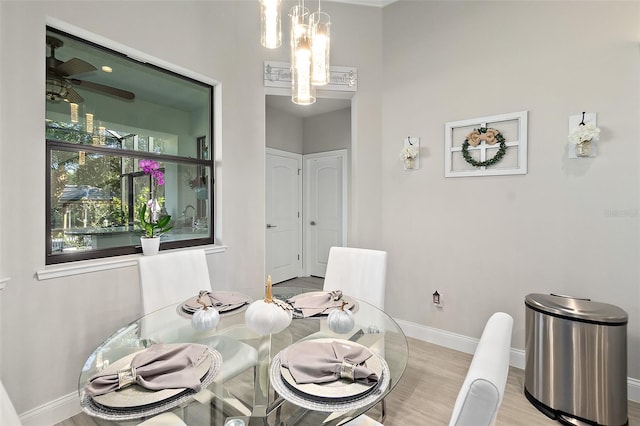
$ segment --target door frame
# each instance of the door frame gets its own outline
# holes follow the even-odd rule
[[[304,243],[302,252],[303,264],[303,272],[305,276],[309,275],[307,258],[309,251],[306,246],[309,242],[308,234],[310,225],[308,223],[308,213],[306,209],[310,185],[309,174],[304,172],[307,168],[308,161],[315,159],[340,156],[342,165],[342,213],[341,236],[342,244],[347,247],[348,202],[349,198],[348,193],[349,184],[348,179],[349,175],[347,167],[348,163],[348,149],[342,149],[302,155],[303,179],[303,207],[302,211],[303,221],[303,239]]]
[[[357,217],[356,212],[358,204],[354,198],[357,197],[357,179],[355,173],[356,166],[353,153],[358,149],[357,115],[358,109],[358,96],[356,91],[338,91],[318,89],[316,96],[318,98],[341,99],[349,100],[351,104],[351,117],[350,115],[351,127],[350,144],[346,150],[349,157],[346,161],[346,166],[343,170],[344,176],[343,184],[347,187],[343,192],[344,201],[343,206],[346,211],[343,218],[343,222],[344,234],[343,239],[345,246],[348,246],[349,212],[351,212],[353,217]],[[280,96],[291,97],[291,88],[283,87],[264,87],[264,99],[266,105],[266,96]],[[306,276],[307,269],[305,259],[305,245],[304,225],[303,228],[303,242],[301,246],[303,263],[302,268],[302,276]],[[266,239],[264,245],[264,274],[266,274]],[[266,146],[266,123],[265,121],[264,137],[266,150],[273,149]],[[302,167],[303,180],[304,178],[304,160],[303,158]],[[304,216],[304,199],[303,201],[302,213]],[[264,225],[266,231],[266,213]],[[348,192],[349,187],[353,190]]]
[[[265,158],[265,166],[266,164],[266,156],[271,155],[280,156],[296,160],[299,166],[298,173],[298,211],[300,215],[300,219],[298,222],[298,251],[300,254],[297,271],[299,277],[304,274],[304,268],[303,223],[303,208],[304,204],[303,199],[303,185],[304,187],[303,172],[304,162],[303,155],[273,148],[266,147]],[[266,245],[266,234],[267,230],[266,223],[266,213],[265,215],[265,255],[268,248]],[[265,194],[265,210],[266,208],[266,192]],[[265,269],[266,267],[266,258],[265,256]]]

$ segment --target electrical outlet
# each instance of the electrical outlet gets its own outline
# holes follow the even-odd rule
[[[442,295],[436,290],[432,295],[433,303],[436,307],[442,307],[443,305]]]

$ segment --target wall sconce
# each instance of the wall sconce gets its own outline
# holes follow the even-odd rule
[[[597,157],[597,142],[599,138],[600,129],[596,125],[596,113],[589,113],[583,112],[579,115],[574,115],[569,117],[568,154],[568,158]]]
[[[399,156],[403,162],[404,166],[404,170],[412,170],[419,169],[419,151],[420,141],[419,137],[413,137],[409,136],[404,139],[404,144]]]

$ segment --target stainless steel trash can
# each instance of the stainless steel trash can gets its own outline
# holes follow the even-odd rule
[[[541,294],[528,294],[525,299],[526,364],[525,369],[525,395],[532,404],[546,415],[565,424],[589,424],[619,426],[628,424],[627,407],[627,333],[628,313],[613,305],[564,296]]]

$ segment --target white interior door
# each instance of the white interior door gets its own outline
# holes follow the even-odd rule
[[[305,195],[304,226],[306,239],[304,256],[307,275],[324,277],[328,258],[329,249],[333,246],[344,246],[346,241],[346,150],[341,150],[304,156]]]
[[[300,276],[302,272],[301,250],[302,246],[301,191],[301,167],[302,159],[301,155],[271,149],[267,149],[266,162],[266,274],[271,275],[273,284]]]

